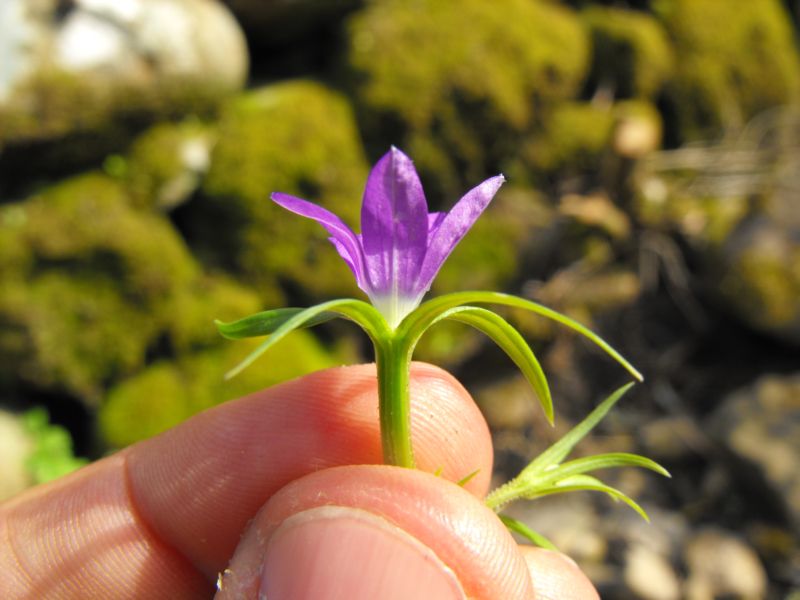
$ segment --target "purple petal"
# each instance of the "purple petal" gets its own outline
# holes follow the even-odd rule
[[[441,220],[431,234],[428,244],[428,248],[415,287],[421,292],[427,291],[443,263],[488,205],[505,180],[501,174],[487,180],[475,187],[462,197],[459,201]]]
[[[441,224],[447,214],[446,212],[434,212],[428,214],[428,239],[431,239],[435,232]]]
[[[284,193],[276,192],[271,195],[271,199],[280,206],[299,215],[312,219],[324,227],[332,235],[330,239],[334,246],[353,272],[359,287],[367,291],[365,287],[366,283],[363,253],[360,239],[338,216],[324,208],[302,199]]]
[[[399,150],[394,147],[379,160],[370,173],[364,194],[361,217],[363,247],[367,274],[373,291],[378,294],[398,294],[406,296],[411,292],[426,250],[428,235],[428,221],[427,204],[421,183],[411,160]]]

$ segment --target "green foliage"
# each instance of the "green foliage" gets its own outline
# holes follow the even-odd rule
[[[672,75],[674,67],[674,54],[668,38],[660,23],[645,13],[615,8],[593,5],[579,13],[589,28],[593,45],[593,56],[590,78],[595,88],[607,89],[615,98],[652,98],[660,92],[664,84]]]
[[[231,270],[261,291],[273,289],[275,278],[300,287],[315,299],[357,293],[347,268],[331,250],[324,231],[312,222],[299,219],[287,219],[268,198],[272,190],[292,193],[320,203],[340,215],[352,225],[356,225],[367,168],[350,108],[344,98],[319,84],[308,81],[295,81],[267,87],[247,93],[228,105],[219,124],[219,138],[212,155],[212,162],[204,187],[205,196],[193,203],[188,226],[193,243],[204,260]]]
[[[265,353],[261,369],[252,369],[240,377],[230,381],[224,379],[225,372],[256,347],[256,342],[249,340],[240,345],[226,345],[184,355],[174,361],[160,361],[112,388],[99,412],[99,427],[102,438],[112,447],[122,447],[157,434],[181,422],[195,413],[225,401],[245,395],[285,380],[339,364],[342,359],[323,348],[309,332],[298,332],[285,341],[281,347]]]
[[[394,142],[413,156],[428,188],[448,199],[514,157],[517,145],[545,117],[549,106],[577,94],[587,69],[589,54],[588,38],[576,15],[564,6],[541,0],[468,0],[454,5],[430,0],[391,0],[372,4],[354,16],[349,25],[349,46],[348,65],[363,129],[373,136],[369,141],[378,149]]]
[[[654,6],[671,37],[677,54],[677,71],[669,93],[682,139],[695,139],[718,135],[724,128],[741,126],[752,116],[768,108],[797,101],[800,90],[800,63],[789,18],[780,0],[754,0],[736,3],[735,9],[729,0],[659,0]]]
[[[497,488],[487,496],[486,503],[489,507],[499,511],[509,503],[521,499],[531,500],[548,495],[577,491],[599,491],[605,493],[615,500],[620,500],[627,504],[647,521],[647,514],[638,504],[623,492],[607,485],[587,473],[608,468],[633,466],[649,469],[664,476],[670,476],[666,470],[652,460],[637,455],[625,453],[610,453],[574,459],[564,462],[575,446],[600,422],[616,403],[633,384],[631,383],[619,389],[605,400],[581,422],[524,468],[517,477]],[[512,520],[508,520],[512,530],[518,531],[535,543],[547,547],[553,546],[550,542]]]
[[[26,461],[26,466],[31,475],[34,483],[44,483],[67,474],[84,465],[87,461],[82,458],[76,458],[73,453],[71,438],[68,431],[59,425],[49,424],[49,415],[45,409],[39,407],[30,410],[23,415],[23,425],[26,432],[33,441],[33,447]]]

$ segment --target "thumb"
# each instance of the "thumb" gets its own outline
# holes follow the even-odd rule
[[[396,599],[412,598],[514,600],[534,597],[527,568],[513,540],[495,515],[464,489],[438,477],[415,470],[381,466],[347,466],[320,471],[293,482],[277,493],[260,511],[239,544],[228,569],[220,579],[219,599],[255,599],[265,597],[271,600]]]

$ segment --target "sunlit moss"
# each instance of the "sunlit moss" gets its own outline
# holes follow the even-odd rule
[[[434,201],[456,195],[467,183],[477,181],[515,155],[517,144],[526,137],[552,104],[577,94],[588,66],[589,46],[587,34],[574,12],[556,3],[538,0],[467,1],[453,4],[424,0],[391,0],[370,5],[350,20],[348,65],[360,118],[376,153],[389,142],[399,145],[412,157],[425,178],[426,188],[435,191]]]
[[[276,277],[317,298],[357,293],[347,268],[332,249],[322,228],[302,219],[290,219],[268,199],[272,190],[293,193],[319,203],[343,217],[352,227],[357,227],[360,204],[367,167],[350,107],[343,97],[320,84],[308,81],[293,81],[263,88],[245,94],[227,107],[219,124],[219,138],[213,152],[211,166],[203,188],[204,197],[197,199],[187,217],[189,237],[204,261],[225,267],[260,290],[273,287]]]
[[[683,140],[719,135],[726,127],[740,126],[755,114],[768,108],[797,101],[800,91],[800,65],[790,19],[782,3],[777,0],[754,0],[733,4],[727,0],[660,0],[654,5],[673,41],[677,54],[676,76],[669,88],[670,100]]]

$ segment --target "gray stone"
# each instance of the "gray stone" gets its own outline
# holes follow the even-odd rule
[[[54,0],[4,0],[0,6],[0,112],[4,125],[0,135],[0,146],[22,140],[46,140],[60,137],[75,131],[102,129],[102,123],[122,114],[175,113],[210,104],[243,87],[247,76],[249,59],[244,37],[238,25],[224,6],[214,0],[74,0],[65,5]]]
[[[765,570],[754,550],[734,535],[719,529],[708,529],[699,533],[690,540],[686,550],[686,559],[689,572],[685,597],[689,600],[713,600],[720,597],[734,597],[743,600],[760,600],[766,597],[767,579]]]
[[[740,461],[758,467],[752,475],[760,480],[751,483],[764,487],[761,494],[777,501],[793,524],[796,534],[800,532],[800,373],[790,376],[768,375],[758,380],[754,385],[736,391],[724,399],[720,407],[711,415],[708,428],[723,445]]]

